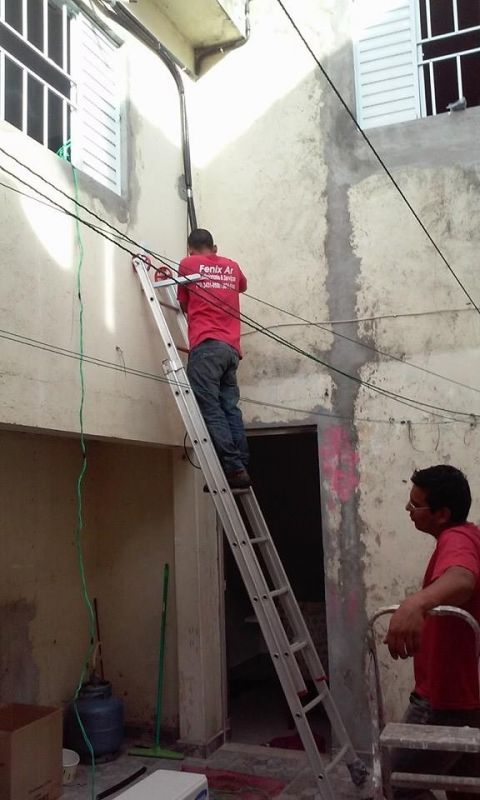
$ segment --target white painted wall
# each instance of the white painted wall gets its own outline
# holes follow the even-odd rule
[[[125,366],[163,377],[162,360],[164,353],[132,267],[130,255],[82,225],[81,232],[85,254],[82,270],[82,295],[84,303],[84,353],[110,363],[120,371],[85,364],[86,398],[84,413],[85,432],[90,435],[151,443],[179,444],[182,431],[167,387],[157,381],[131,376],[121,370]],[[124,174],[122,196],[118,197],[79,172],[80,202],[136,241],[177,260],[185,253],[186,205],[179,193],[179,179],[183,172],[177,90],[171,76],[159,58],[117,26],[116,32],[124,42],[125,90],[122,107]],[[74,219],[0,186],[2,299],[0,310],[2,330],[11,334],[71,351],[79,352],[79,313],[76,283],[78,259]],[[0,342],[0,360],[2,365],[0,423],[68,433],[78,431],[79,367],[77,360],[2,338]],[[75,195],[70,165],[9,125],[0,125],[0,146],[70,196]],[[73,212],[74,204],[1,153],[0,164]],[[2,181],[35,196],[33,191],[1,172]],[[139,250],[127,243],[127,249]]]

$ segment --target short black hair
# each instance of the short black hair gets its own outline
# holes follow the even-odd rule
[[[192,230],[188,237],[188,245],[190,248],[199,250],[206,249],[213,249],[214,245],[214,241],[211,233],[207,230],[198,228],[199,229]]]
[[[466,522],[471,504],[471,494],[467,477],[458,469],[449,465],[437,465],[419,470],[415,470],[411,478],[414,485],[425,491],[427,501],[430,509],[436,511],[444,507],[448,508],[451,513],[450,521],[455,524]]]

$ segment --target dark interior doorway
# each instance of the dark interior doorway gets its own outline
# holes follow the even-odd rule
[[[317,431],[313,429],[262,431],[248,434],[251,457],[249,470],[258,500],[323,664],[327,670],[327,643],[325,613],[324,568],[320,498],[320,485]],[[250,602],[227,542],[225,548],[225,577],[226,583],[225,606],[228,689],[228,714],[230,722],[230,736],[234,741],[275,746],[293,747],[298,741],[283,694]],[[328,730],[320,710],[312,723],[327,746]]]

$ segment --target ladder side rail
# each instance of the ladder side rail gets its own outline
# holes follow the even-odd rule
[[[256,556],[249,544],[249,537],[233,497],[223,493],[211,494],[241,575],[256,614],[286,699],[292,714],[316,780],[322,800],[335,800],[336,796],[328,776],[328,765],[324,764],[302,704],[299,695],[306,688],[297,664],[298,673],[303,686],[300,690],[294,679],[293,664],[285,656],[285,650],[278,646],[277,636],[280,630],[285,632],[273,600],[269,597],[267,585]],[[179,394],[176,399],[180,409],[183,404],[183,418],[187,428],[195,436],[196,430],[187,401]],[[227,512],[227,502],[230,498],[238,515],[238,523],[243,527],[243,538],[239,539],[234,522],[234,516]],[[211,469],[204,450],[205,445],[194,450],[206,474]],[[263,583],[264,595],[256,590],[259,583]],[[255,580],[257,569],[259,574]],[[352,761],[357,757],[353,754]]]
[[[183,386],[186,376],[183,368],[174,374],[179,383],[174,391],[175,397],[204,475],[212,488],[210,493],[249,595],[253,609],[259,619],[261,629],[275,663],[279,659],[288,663],[287,669],[291,672],[296,692],[301,695],[307,691],[298,663],[290,658],[287,637],[274,601],[270,596],[267,581],[258,561],[237,505],[226,481],[215,451],[208,436],[204,421],[191,391]],[[220,490],[212,487],[219,486]]]
[[[151,309],[169,356],[169,368],[167,374],[170,378],[170,385],[203,472],[210,488],[212,497],[238,565],[254,608],[260,611],[262,618],[259,622],[268,647],[276,656],[274,663],[279,659],[285,661],[285,653],[288,649],[288,640],[274,602],[270,597],[268,584],[262,571],[237,505],[234,499],[212,443],[202,415],[189,384],[185,369],[172,338],[156,293],[151,283],[145,263],[139,259],[136,266],[144,292],[149,300]],[[290,659],[289,666],[296,691],[301,694],[307,690],[298,664]],[[249,552],[248,559],[243,552],[245,546]]]
[[[174,286],[170,286],[163,289],[166,295],[169,303],[177,307],[178,308],[177,323],[185,345],[188,346],[188,327],[187,320],[178,302],[176,287]]]
[[[267,542],[262,547],[262,556],[276,586],[288,586],[289,592],[280,600],[284,605],[288,620],[293,630],[297,640],[306,641],[307,646],[301,651],[315,685],[325,680],[327,676],[317,652],[306,623],[292,589],[284,567],[272,538],[256,497],[253,493],[241,498],[242,504],[250,524],[255,531],[259,531],[259,535],[266,538]]]
[[[287,701],[293,715],[314,775],[321,800],[335,800],[335,793],[329,778],[328,769],[324,764],[299,696],[299,683],[305,687],[296,659],[288,661],[284,655],[288,639],[260,565],[238,507],[230,490],[189,383],[184,367],[172,338],[157,296],[148,275],[145,263],[137,261],[136,268],[169,357],[168,373],[173,379],[170,383],[175,398],[208,484],[227,537],[249,596],[259,605],[255,607],[259,623]],[[329,699],[336,710],[325,683],[327,704]],[[279,638],[285,648],[279,647]],[[295,660],[296,671],[291,668]],[[349,750],[348,743],[344,749]]]
[[[307,641],[307,648],[301,651],[304,657],[319,695],[323,695],[323,705],[331,724],[334,733],[340,746],[346,751],[345,759],[347,764],[357,764],[358,759],[342,719],[334,702],[329,688],[325,681],[326,675],[322,664],[312,640],[311,636],[294,594],[291,588],[284,568],[255,495],[252,493],[241,496],[241,501],[250,523],[257,534],[268,539],[268,544],[262,546],[262,556],[277,585],[288,585],[290,591],[282,600],[290,613],[288,617],[296,636],[300,639]]]

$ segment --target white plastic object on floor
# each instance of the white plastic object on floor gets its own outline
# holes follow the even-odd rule
[[[209,796],[207,779],[204,775],[167,770],[158,770],[129,789],[117,796],[117,800],[208,800]]]
[[[79,755],[74,751],[69,749],[63,748],[62,753],[63,779],[63,785],[68,785],[72,783],[74,779],[80,759]]]

